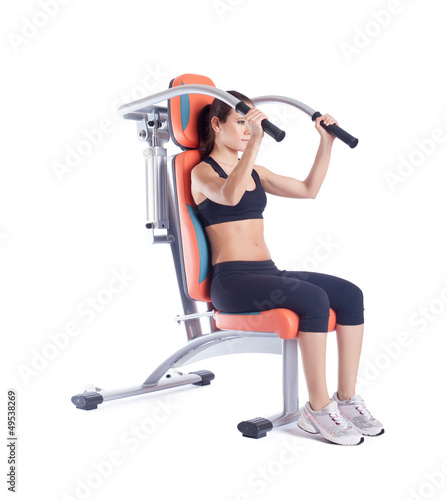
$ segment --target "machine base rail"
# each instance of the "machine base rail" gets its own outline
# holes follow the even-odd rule
[[[191,384],[201,386],[210,385],[210,383],[215,377],[211,371],[201,370],[191,373],[173,377],[169,374],[163,379],[156,384],[151,386],[147,386],[143,385],[131,388],[112,391],[90,392],[86,392],[76,395],[71,398],[72,403],[79,409],[88,410],[96,409],[98,405],[104,402],[116,399],[127,397],[134,396],[180,386]]]

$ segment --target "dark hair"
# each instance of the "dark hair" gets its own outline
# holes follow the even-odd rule
[[[199,114],[198,119],[199,151],[202,159],[209,155],[214,147],[215,135],[214,131],[211,125],[212,118],[216,116],[221,123],[225,123],[230,112],[233,108],[216,97],[212,103],[205,106]],[[253,102],[246,96],[236,91],[229,91],[227,92],[242,101],[253,106]]]

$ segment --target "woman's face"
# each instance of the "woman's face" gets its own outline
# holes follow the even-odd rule
[[[237,151],[244,151],[250,138],[250,131],[248,126],[246,123],[244,116],[232,109],[229,114],[225,123],[220,122],[217,118],[213,118],[215,129],[215,142],[218,142],[218,146],[224,146]]]

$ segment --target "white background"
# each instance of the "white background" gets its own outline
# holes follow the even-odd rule
[[[1,489],[7,491],[6,406],[8,388],[16,389],[18,397],[18,498],[73,499],[170,498],[230,500],[336,496],[370,499],[445,498],[447,481],[445,415],[447,271],[446,267],[445,206],[447,111],[443,1],[290,2],[257,0],[187,1],[66,2],[26,0],[2,7],[1,56],[4,75],[1,80],[2,144],[0,233],[2,366],[1,412],[3,444]],[[265,216],[266,240],[276,265],[285,269],[310,269],[341,276],[358,284],[365,294],[365,338],[358,387],[372,413],[384,423],[387,433],[353,448],[330,445],[290,426],[259,440],[243,439],[235,426],[240,421],[281,411],[281,357],[268,355],[235,355],[207,360],[190,368],[212,370],[217,376],[210,387],[192,387],[104,404],[92,412],[77,411],[69,399],[91,383],[106,390],[140,384],[163,359],[186,342],[185,330],[173,320],[181,311],[169,248],[150,245],[145,229],[144,144],[137,140],[135,124],[121,119],[115,109],[120,105],[167,88],[171,79],[185,72],[210,76],[218,88],[238,90],[250,96],[273,94],[289,96],[336,117],[340,125],[360,139],[355,150],[336,140],[328,174],[316,200],[269,199]],[[286,130],[286,139],[279,145],[267,139],[257,161],[273,171],[303,179],[312,165],[319,137],[307,115],[281,107],[264,106],[274,122]],[[86,301],[106,291],[115,272],[127,277],[126,284],[101,311],[86,317]],[[328,337],[328,386],[331,394],[336,388],[336,334]],[[57,169],[77,147],[83,151],[77,165],[60,175]],[[300,402],[308,400],[301,371]],[[320,250],[321,241],[333,242],[326,252]],[[76,335],[61,334],[75,325]],[[88,134],[97,143],[85,145]]]

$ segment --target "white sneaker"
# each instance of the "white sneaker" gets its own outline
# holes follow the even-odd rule
[[[358,432],[366,436],[377,436],[382,434],[385,432],[382,424],[378,420],[374,418],[368,410],[362,398],[358,395],[354,395],[350,399],[343,401],[339,400],[337,391],[335,392],[331,399],[332,401],[337,403],[340,410],[344,416]]]
[[[318,411],[313,411],[308,401],[303,408],[297,424],[304,431],[314,434],[320,433],[324,439],[337,444],[344,445],[356,445],[361,444],[364,440],[363,436],[348,422],[340,411],[336,402],[333,401],[322,409]]]

